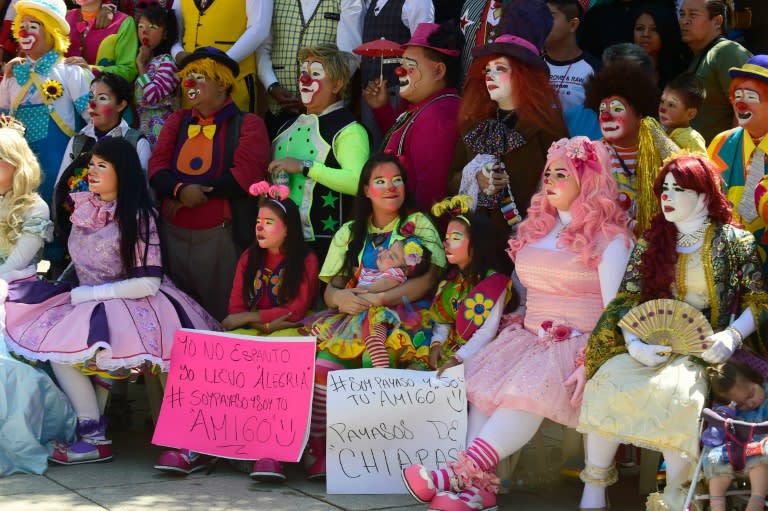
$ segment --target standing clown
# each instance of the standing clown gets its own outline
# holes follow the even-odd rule
[[[39,193],[46,202],[50,204],[56,176],[69,140],[80,128],[78,117],[88,121],[87,107],[92,76],[91,72],[78,66],[64,65],[62,56],[69,46],[69,25],[66,20],[66,7],[63,0],[19,0],[16,4],[16,15],[13,25],[13,33],[27,57],[12,67],[12,75],[7,76],[0,84],[0,111],[11,113],[26,126],[26,139],[39,160],[43,171],[43,178]]]
[[[753,57],[741,68],[732,67],[729,71],[731,78],[730,97],[738,124],[736,128],[718,134],[709,146],[708,153],[722,174],[726,195],[733,206],[734,219],[755,235],[761,257],[765,262],[768,245],[765,229],[768,213],[768,183],[765,178],[766,170],[766,152],[768,152],[768,114],[768,55],[758,55]]]

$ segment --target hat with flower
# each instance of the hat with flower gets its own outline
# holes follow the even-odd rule
[[[491,54],[498,54],[510,57],[535,67],[548,71],[548,67],[542,56],[544,42],[551,30],[554,22],[551,12],[543,0],[513,0],[504,7],[499,27],[500,34],[493,42],[474,48],[471,55],[475,58]]]

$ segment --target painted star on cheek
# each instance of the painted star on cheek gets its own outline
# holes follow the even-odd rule
[[[332,232],[336,230],[336,225],[338,221],[334,219],[330,214],[326,219],[320,221],[323,225],[323,231],[327,231]]]
[[[333,195],[333,192],[329,190],[326,194],[321,196],[321,197],[323,201],[322,207],[328,207],[335,208],[336,206],[336,202],[338,199],[337,197]]]

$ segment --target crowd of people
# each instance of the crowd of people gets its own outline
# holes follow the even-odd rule
[[[768,354],[768,292],[765,281],[768,210],[768,56],[753,32],[767,18],[726,0],[467,0],[460,2],[421,0],[231,0],[78,1],[70,10],[63,0],[9,0],[0,41],[6,63],[0,88],[0,287],[4,340],[0,352],[0,393],[6,402],[0,433],[12,441],[0,448],[0,474],[44,471],[48,461],[65,465],[112,460],[104,411],[114,382],[138,375],[165,384],[175,332],[180,328],[229,331],[244,335],[317,337],[317,356],[306,464],[308,478],[325,477],[326,387],[330,371],[368,367],[442,370],[464,364],[469,407],[467,448],[445,467],[406,466],[402,478],[411,495],[434,511],[496,510],[497,463],[529,443],[545,418],[587,435],[580,510],[607,510],[606,488],[619,478],[614,461],[619,444],[631,444],[664,453],[667,487],[648,497],[648,510],[680,510],[700,450],[699,417],[711,397],[731,406],[732,416],[753,422],[768,420],[767,384],[757,361]],[[695,356],[653,341],[629,324],[636,308],[660,298],[698,310],[711,327]],[[737,468],[753,482],[748,511],[763,509],[768,488],[768,455],[762,447],[745,446],[747,462],[736,467],[723,461],[721,444],[707,444],[704,465],[715,511],[726,510],[725,492]],[[189,448],[164,451],[154,468],[185,475],[206,468],[211,460]],[[249,474],[257,480],[285,480],[280,461],[255,459]],[[48,260],[47,275],[37,275],[36,262]]]

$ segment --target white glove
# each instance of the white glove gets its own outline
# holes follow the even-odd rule
[[[654,345],[647,344],[638,338],[627,339],[627,346],[629,354],[637,361],[649,367],[656,367],[668,361],[672,349],[670,346]]]
[[[730,327],[723,330],[708,337],[707,341],[714,344],[702,354],[702,359],[711,364],[719,364],[724,362],[731,357],[734,352],[741,344],[742,339],[740,334],[734,327]]]
[[[93,286],[80,286],[73,289],[70,293],[72,306],[88,301],[101,301],[113,299],[137,299],[156,294],[160,287],[161,281],[160,277],[141,277]]]

